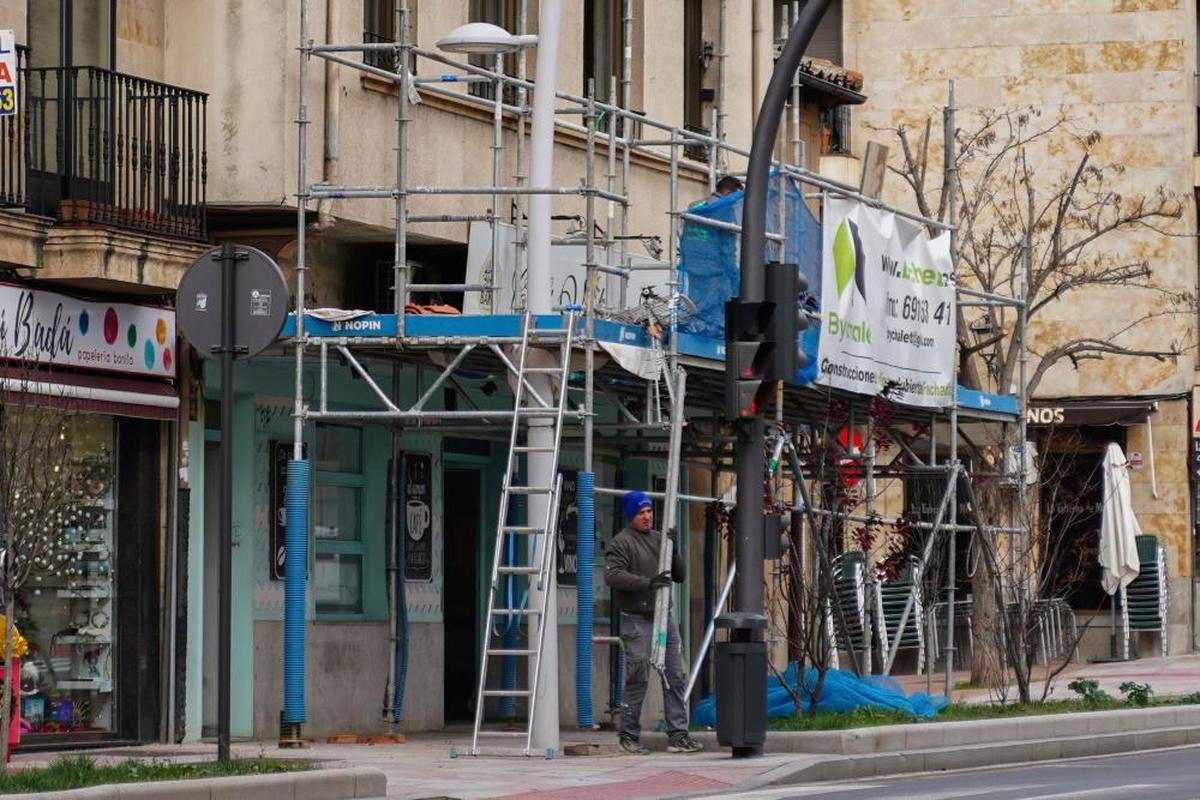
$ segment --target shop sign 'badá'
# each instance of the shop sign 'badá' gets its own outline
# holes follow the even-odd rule
[[[16,285],[0,284],[0,358],[173,379],[176,373],[176,331],[175,312],[171,309],[152,306],[90,301]]]
[[[872,396],[891,384],[894,399],[903,404],[930,407],[946,406],[952,401],[955,335],[955,286],[948,233],[930,239],[921,228],[897,216],[852,201],[830,200],[826,205],[823,225],[821,331],[818,355],[818,383]]]

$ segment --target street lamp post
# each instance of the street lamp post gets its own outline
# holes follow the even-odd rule
[[[540,3],[538,36],[515,36],[496,26],[485,23],[470,23],[455,29],[437,42],[442,50],[494,55],[537,43],[536,78],[532,104],[530,186],[549,187],[553,180],[553,150],[554,104],[561,18],[561,0],[544,0]],[[558,722],[557,590],[555,571],[551,569],[548,584],[539,591],[535,585],[529,589],[528,608],[540,608],[542,590],[548,594],[541,659],[545,660],[538,674],[536,715],[531,721],[531,748],[548,751],[558,750],[559,735]],[[552,313],[550,290],[550,196],[545,194],[532,194],[529,200],[527,254],[527,310],[532,314]],[[553,426],[550,419],[530,419],[528,434],[527,474],[530,486],[554,486]],[[549,495],[531,495],[527,497],[529,519],[546,519]],[[553,388],[549,375],[532,375],[529,379],[532,388],[543,397],[552,396]],[[544,541],[541,546],[553,548],[554,542]],[[531,660],[530,679],[532,683],[535,670]],[[536,555],[530,547],[531,566]]]

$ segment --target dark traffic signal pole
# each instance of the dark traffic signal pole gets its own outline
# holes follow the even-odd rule
[[[718,741],[732,748],[734,758],[761,755],[765,738],[765,702],[766,646],[762,636],[765,625],[762,565],[764,558],[763,472],[765,433],[761,410],[756,403],[733,419],[736,434],[735,457],[737,479],[736,552],[737,570],[734,609],[717,623],[730,631],[729,640],[718,647],[716,662],[718,673]],[[809,0],[791,31],[773,70],[754,128],[744,198],[740,255],[740,289],[737,305],[763,304],[766,280],[765,245],[767,196],[770,164],[779,122],[789,95],[792,78],[830,0]],[[737,386],[740,366],[731,343],[738,332],[727,327],[726,383]],[[795,298],[770,298],[775,301],[793,303]],[[776,346],[793,347],[795,342],[776,342]]]

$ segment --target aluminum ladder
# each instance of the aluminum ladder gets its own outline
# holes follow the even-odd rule
[[[524,737],[523,755],[531,755],[531,744],[546,625],[557,624],[557,620],[545,620],[555,560],[561,478],[558,467],[570,371],[570,356],[579,310],[570,306],[562,313],[563,328],[537,328],[537,316],[524,314],[515,376],[514,407],[509,447],[498,514],[495,546],[483,635],[471,754],[480,755],[480,737]],[[527,712],[524,730],[484,728],[484,711],[488,698],[525,699]],[[543,453],[551,455],[551,485],[539,486],[518,483],[515,475],[520,455]],[[525,688],[489,688],[487,682],[491,661],[506,658],[516,659],[518,676],[524,663],[530,684]],[[523,522],[507,522],[513,496],[547,495],[545,519],[531,520],[526,509]],[[526,439],[531,418],[551,419],[552,445],[531,446]],[[514,545],[523,539],[526,544],[528,566],[502,562],[510,540]],[[517,635],[508,642],[493,642],[493,624],[496,620],[516,629]],[[522,576],[528,580],[525,599],[515,603],[516,591],[503,592],[505,582],[514,583]],[[545,366],[536,356],[532,365],[529,358],[532,350],[557,352],[557,363]],[[531,375],[550,377],[549,396],[543,396],[530,381]],[[528,607],[528,589],[536,586],[541,601],[536,608]],[[557,397],[553,381],[558,380]],[[525,639],[514,645],[512,639]]]

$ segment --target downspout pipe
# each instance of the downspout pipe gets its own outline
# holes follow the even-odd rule
[[[341,85],[340,80],[340,65],[329,59],[324,59],[324,95],[322,184],[332,184],[338,182],[339,138]],[[325,0],[325,42],[332,43],[338,41],[338,23],[340,19],[341,0]],[[324,231],[332,227],[334,221],[330,210],[333,200],[321,197],[318,201],[316,231]]]

